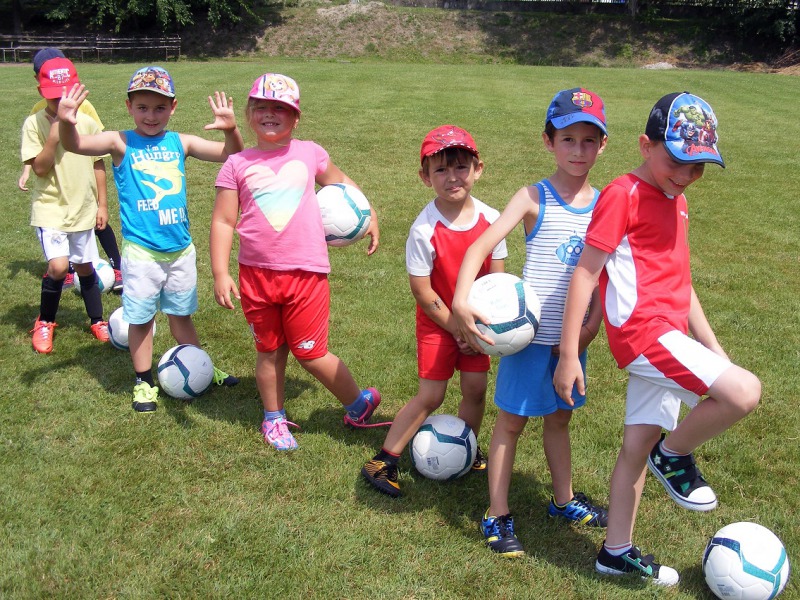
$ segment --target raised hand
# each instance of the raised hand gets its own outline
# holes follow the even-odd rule
[[[209,103],[215,118],[214,122],[209,124],[204,127],[205,130],[232,130],[236,128],[236,121],[233,106],[233,99],[229,97],[223,92],[215,91],[213,96],[208,97]]]
[[[72,124],[77,124],[77,112],[79,107],[86,98],[89,92],[83,84],[76,83],[68,91],[65,85],[62,91],[62,96],[58,108],[57,118],[62,121],[68,122]]]

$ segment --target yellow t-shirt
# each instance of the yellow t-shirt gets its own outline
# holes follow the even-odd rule
[[[78,111],[83,113],[92,118],[98,125],[101,131],[104,130],[104,126],[95,108],[88,100],[84,100],[84,102],[79,106]],[[47,107],[47,101],[43,98],[38,102],[36,103],[30,113],[30,115],[33,115]]]
[[[85,156],[65,151],[59,142],[56,151],[54,167],[43,178],[33,174],[29,184],[32,199],[31,226],[51,228],[67,232],[85,231],[95,228],[97,209],[97,186],[93,165],[100,157]],[[51,126],[44,109],[25,119],[22,131],[21,158],[23,162],[33,159],[42,151]],[[93,135],[101,131],[94,119],[78,112],[77,130],[80,135]]]

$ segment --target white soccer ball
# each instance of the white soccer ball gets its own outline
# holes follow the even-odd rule
[[[98,284],[101,293],[108,293],[112,291],[115,280],[115,275],[113,267],[105,260],[99,259],[94,264],[95,270],[97,274]],[[80,295],[80,278],[77,273],[74,273],[74,284],[73,289],[76,294]]]
[[[317,192],[317,196],[325,232],[325,238],[328,245],[338,247],[350,245],[363,238],[370,224],[371,218],[370,204],[362,192],[356,187],[346,184],[332,184],[322,188]]]
[[[476,323],[478,330],[489,337],[494,341],[494,346],[479,340],[485,353],[494,356],[507,356],[520,351],[531,343],[538,329],[541,316],[541,304],[533,287],[516,276],[508,273],[492,273],[477,279],[471,287],[467,302],[490,320],[490,324]]]
[[[749,522],[738,522],[726,526],[719,530],[708,543],[703,557],[702,566],[706,581],[712,592],[719,598],[726,600],[766,600],[774,598],[783,590],[789,578],[790,568],[788,557],[781,541],[772,531],[758,524]]]
[[[112,346],[120,350],[129,351],[128,336],[129,323],[123,319],[123,308],[119,307],[108,317],[108,325],[109,341]],[[153,335],[156,331],[156,323],[154,319],[153,324]]]
[[[477,442],[474,432],[462,419],[451,415],[440,414],[429,416],[411,440],[409,447],[412,463],[419,473],[428,478],[436,480],[451,480],[462,476],[470,470],[475,459],[477,450]]]
[[[186,400],[195,398],[203,394],[211,384],[213,377],[213,364],[208,354],[197,346],[185,344],[173,347],[162,356],[158,364],[157,371],[160,388],[171,397]]]

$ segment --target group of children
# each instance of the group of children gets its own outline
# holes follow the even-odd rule
[[[488,471],[489,506],[479,524],[489,549],[505,557],[524,555],[509,505],[510,481],[519,437],[530,417],[543,417],[543,446],[553,485],[547,514],[575,523],[608,529],[595,564],[599,572],[614,575],[633,573],[664,586],[678,583],[678,573],[632,545],[633,527],[648,467],[679,506],[700,512],[716,508],[717,497],[696,466],[692,451],[752,411],[760,399],[760,382],[753,374],[731,363],[715,337],[692,286],[688,250],[688,210],[684,190],[702,176],[705,163],[725,164],[718,152],[715,113],[704,100],[687,92],[666,95],[654,105],[639,141],[642,165],[597,192],[588,176],[608,138],[604,101],[593,91],[575,88],[558,92],[547,109],[542,140],[556,162],[553,175],[518,190],[501,213],[471,195],[484,166],[472,135],[453,124],[431,129],[421,144],[419,177],[435,195],[412,224],[406,245],[406,266],[415,303],[419,392],[397,413],[380,450],[360,471],[369,484],[392,497],[399,497],[398,463],[402,452],[423,421],[442,404],[449,379],[459,370],[462,399],[457,413],[477,434],[482,424],[490,364],[477,339],[491,343],[474,324],[487,319],[467,303],[474,278],[504,269],[507,235],[522,222],[526,254],[522,277],[534,287],[543,306],[540,326],[533,343],[522,352],[500,359],[495,392],[498,413],[487,454],[479,449],[472,469]],[[261,428],[265,442],[282,451],[298,448],[284,406],[285,373],[289,352],[343,404],[345,425],[372,428],[370,420],[382,397],[374,387],[360,388],[342,360],[328,350],[330,265],[315,193],[316,186],[353,182],[318,144],[292,137],[301,115],[299,86],[291,77],[269,72],[254,81],[244,113],[257,145],[245,150],[230,99],[221,91],[208,98],[215,120],[205,128],[224,132],[224,143],[166,130],[176,105],[174,84],[167,70],[151,66],[138,70],[129,81],[126,105],[135,127],[127,131],[107,131],[82,112],[87,94],[70,60],[49,55],[36,72],[46,106],[25,121],[21,160],[34,171],[32,220],[49,265],[32,339],[35,351],[50,353],[58,301],[69,263],[74,265],[95,338],[108,338],[93,263],[97,257],[94,228],[107,225],[103,157],[110,155],[119,196],[123,243],[119,264],[125,284],[122,300],[135,376],[133,408],[141,413],[156,410],[158,390],[152,379],[152,323],[158,309],[168,315],[171,333],[179,343],[200,344],[191,316],[197,307],[196,255],[189,228],[184,167],[185,157],[224,163],[216,180],[216,198],[211,221],[210,246],[215,301],[229,310],[239,301],[256,346],[255,380],[265,410]],[[572,488],[569,425],[573,410],[585,404],[586,351],[604,319],[612,355],[629,374],[623,441],[611,480],[608,511]],[[688,140],[680,134],[688,114],[704,114],[708,136]],[[373,209],[367,254],[379,248],[378,219]],[[239,235],[238,282],[229,273],[235,231]],[[215,368],[215,383],[234,386],[239,380]],[[681,401],[692,409],[679,424]]]

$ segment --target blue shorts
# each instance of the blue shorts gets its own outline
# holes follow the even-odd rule
[[[575,403],[573,407],[564,402],[557,394],[553,385],[553,377],[559,357],[552,353],[553,346],[533,343],[518,353],[500,358],[494,400],[499,408],[511,414],[528,417],[538,417],[552,414],[559,409],[570,410],[584,406],[586,397],[577,393],[577,388],[573,388],[572,397]],[[586,350],[579,357],[585,380]]]
[[[151,320],[159,309],[166,314],[181,316],[188,316],[196,312],[198,306],[197,285],[196,253],[194,245],[190,244],[186,249],[167,253],[151,250],[125,240],[121,255],[121,269],[126,288],[122,296],[123,319],[132,324],[144,324]]]

